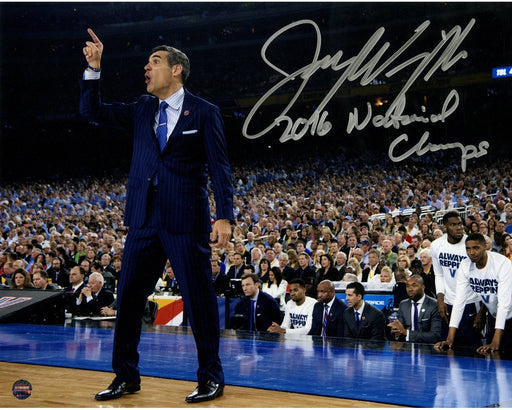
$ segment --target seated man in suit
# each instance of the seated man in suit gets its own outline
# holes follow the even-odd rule
[[[259,279],[257,275],[253,273],[246,273],[242,275],[242,288],[245,295],[235,307],[235,316],[239,316],[243,318],[239,329],[246,330],[267,331],[272,322],[280,322],[280,311],[279,306],[274,298],[270,295],[260,290]]]
[[[229,279],[227,275],[221,272],[220,260],[211,260],[212,274],[212,279],[215,291],[217,295],[223,294],[229,287]]]
[[[44,271],[39,271],[34,273],[32,277],[32,281],[34,285],[35,288],[41,290],[56,290],[58,289],[57,285],[48,282],[48,276],[47,272],[43,270]]]
[[[233,255],[233,264],[229,269],[227,273],[227,276],[231,279],[240,279],[243,274],[244,264],[243,256],[240,252],[235,252]]]
[[[365,290],[363,285],[358,282],[352,282],[347,285],[346,290],[346,297],[349,308],[345,310],[343,314],[344,328],[344,337],[360,339],[375,340],[385,340],[385,331],[386,321],[384,315],[380,310],[369,304],[364,302],[364,296]]]
[[[398,319],[392,322],[388,325],[395,336],[399,336],[401,340],[422,343],[435,343],[441,338],[441,318],[438,311],[437,301],[425,294],[425,285],[422,277],[418,275],[412,275],[406,283],[407,293],[409,298],[404,300],[400,304],[398,314]]]
[[[80,266],[75,266],[70,270],[69,275],[69,281],[70,285],[66,288],[66,311],[71,314],[75,315],[79,314],[79,304],[82,302],[78,300],[81,294],[82,289],[85,285],[85,270]]]
[[[79,306],[79,313],[84,316],[97,316],[101,315],[101,310],[102,308],[110,305],[114,300],[114,296],[112,292],[104,288],[104,278],[102,274],[97,272],[94,272],[89,276],[88,285],[82,288],[79,298],[80,303]]]
[[[343,337],[344,331],[343,313],[348,306],[343,301],[336,297],[334,284],[328,280],[324,280],[318,284],[317,288],[318,302],[314,305],[312,327],[308,334],[313,335]],[[326,322],[324,326],[324,316],[326,318]]]

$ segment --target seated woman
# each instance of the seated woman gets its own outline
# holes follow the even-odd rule
[[[272,267],[268,274],[269,281],[262,284],[262,291],[269,294],[276,299],[279,305],[281,311],[285,311],[286,301],[286,292],[288,284],[286,280],[282,278],[281,270],[277,267]]]
[[[330,254],[325,253],[320,256],[320,261],[321,267],[317,271],[317,284],[324,280],[339,281],[341,280],[341,272],[337,270],[334,266],[333,260]]]
[[[24,269],[19,268],[21,269],[18,269],[14,272],[10,282],[10,288],[13,289],[20,289],[18,290],[27,289],[33,289],[34,287],[31,281],[30,274]]]

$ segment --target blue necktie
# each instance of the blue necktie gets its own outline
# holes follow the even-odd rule
[[[162,152],[167,142],[167,118],[166,109],[168,105],[165,101],[162,101],[160,105],[159,117],[158,126],[156,132],[157,138]]]
[[[326,331],[328,320],[328,304],[325,304],[324,311],[322,326],[322,331],[321,335],[324,336],[326,336]]]
[[[356,319],[356,323],[359,328],[360,323],[359,312],[356,311],[355,313]]]
[[[250,317],[249,330],[252,331],[254,325],[254,329],[256,327],[254,323],[255,309],[255,305],[256,301],[255,300],[251,300]]]
[[[419,322],[418,309],[417,304],[418,306],[418,302],[414,302],[414,331],[418,331],[419,329]]]

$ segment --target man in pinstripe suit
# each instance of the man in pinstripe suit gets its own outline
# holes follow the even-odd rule
[[[185,53],[168,46],[159,46],[154,49],[144,69],[148,95],[141,96],[136,102],[129,104],[120,103],[106,104],[101,101],[99,88],[103,45],[93,31],[88,29],[92,41],[87,41],[83,51],[88,65],[81,83],[80,113],[86,118],[101,123],[111,123],[133,128],[134,148],[127,189],[127,200],[124,218],[129,230],[122,261],[123,270],[118,285],[118,307],[114,340],[113,365],[116,376],[110,387],[96,395],[96,400],[109,400],[140,390],[139,358],[137,348],[140,340],[141,320],[147,298],[169,259],[178,281],[187,314],[196,340],[199,366],[197,373],[198,385],[195,391],[185,399],[188,403],[215,399],[223,393],[224,377],[219,355],[219,322],[217,300],[211,280],[210,249],[209,240],[218,242],[214,246],[223,247],[231,238],[231,222],[233,218],[233,191],[220,111],[217,107],[193,95],[183,88],[191,67]],[[208,174],[211,180],[215,196],[216,220],[212,230],[207,189]]]

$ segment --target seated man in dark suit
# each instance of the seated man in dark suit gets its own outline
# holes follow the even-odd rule
[[[240,279],[243,274],[244,264],[243,255],[237,252],[236,251],[233,255],[233,264],[229,269],[227,273],[227,276],[231,279]]]
[[[345,303],[336,297],[334,284],[328,280],[324,280],[318,284],[317,288],[318,302],[314,305],[312,326],[309,335],[344,337],[344,330],[343,313],[347,307]],[[326,322],[324,327],[324,317],[326,317]]]
[[[104,278],[102,274],[97,272],[94,272],[89,276],[88,285],[82,288],[79,298],[80,303],[78,308],[79,310],[79,314],[85,316],[97,316],[101,315],[101,310],[102,308],[110,305],[114,300],[114,296],[112,292],[104,288]]]
[[[75,315],[79,314],[79,307],[80,301],[78,301],[81,294],[82,289],[85,285],[85,270],[80,266],[75,266],[70,270],[69,275],[69,285],[66,289],[66,311],[71,314]]]
[[[253,273],[246,273],[242,275],[242,288],[245,295],[235,307],[235,316],[242,317],[242,322],[238,329],[245,330],[249,330],[266,331],[271,326],[272,322],[280,322],[281,318],[279,306],[274,298],[270,295],[260,290],[259,279],[257,275]]]
[[[399,336],[402,341],[406,341],[424,343],[435,343],[441,338],[441,318],[438,311],[437,301],[425,294],[425,285],[422,277],[418,275],[414,275],[409,278],[406,285],[409,298],[404,300],[400,304],[398,314],[398,319],[388,324],[395,336]]]
[[[44,271],[39,271],[34,273],[32,277],[32,281],[34,285],[35,288],[41,290],[56,290],[58,289],[57,285],[48,282],[48,276],[47,272],[43,270]]]
[[[349,308],[345,310],[343,314],[344,328],[344,337],[360,339],[375,340],[385,340],[385,331],[386,321],[384,315],[380,310],[369,304],[364,302],[364,296],[365,290],[363,285],[358,282],[352,282],[347,285],[346,290],[346,297]]]
[[[212,274],[212,279],[215,291],[217,295],[223,294],[229,287],[229,277],[225,274],[220,272],[221,269],[219,260],[211,260]]]

